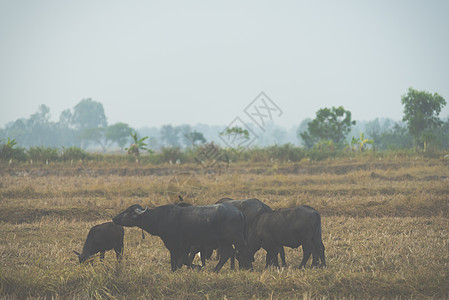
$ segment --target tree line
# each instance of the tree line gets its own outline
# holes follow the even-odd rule
[[[368,148],[383,149],[408,149],[412,148],[425,150],[429,148],[442,149],[449,149],[449,119],[444,121],[439,118],[440,111],[446,104],[445,99],[436,93],[431,93],[410,88],[401,98],[401,102],[404,107],[403,121],[396,122],[390,119],[377,119],[367,122],[357,122],[353,120],[351,112],[343,107],[326,107],[317,111],[315,118],[304,120],[297,129],[286,130],[273,124],[267,125],[267,133],[256,141],[255,146],[262,147],[273,145],[293,144],[308,149],[314,149],[320,151],[330,151],[346,149],[361,151]],[[166,148],[188,149],[211,142],[225,147],[218,136],[232,133],[250,139],[249,132],[239,128],[225,128],[218,126],[198,125],[194,127],[187,125],[173,126],[169,124],[158,128],[142,128],[137,130],[122,122],[109,125],[101,103],[88,98],[82,100],[72,109],[63,110],[57,122],[50,121],[50,108],[45,105],[40,105],[37,112],[27,119],[23,118],[9,123],[0,130],[0,147],[7,145],[19,146],[35,150],[44,147],[62,147],[66,149],[79,148],[85,150],[100,149],[105,152],[113,147],[122,152],[133,145],[133,133],[135,142],[143,137],[149,138],[145,141],[149,151],[159,151]]]

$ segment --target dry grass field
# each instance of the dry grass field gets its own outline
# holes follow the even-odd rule
[[[72,166],[60,164],[44,166],[6,165],[0,167],[0,298],[13,299],[35,298],[118,299],[226,299],[389,298],[449,298],[449,162],[443,159],[409,158],[378,158],[361,157],[317,162],[255,164],[233,164],[219,173],[204,172],[196,165],[137,166],[133,165],[114,166],[89,164]],[[81,249],[90,227],[107,221],[131,204],[154,206],[175,202],[180,194],[186,201],[196,205],[211,204],[223,197],[242,198],[257,197],[275,209],[307,204],[321,212],[323,236],[328,267],[324,269],[297,269],[303,250],[286,248],[288,269],[265,269],[264,250],[257,252],[253,271],[230,271],[228,262],[218,274],[212,272],[215,261],[210,261],[203,271],[194,271],[183,268],[173,273],[170,269],[169,254],[158,237],[147,235],[144,240],[138,228],[125,228],[125,250],[123,262],[117,264],[113,252],[107,252],[104,264],[80,265],[72,251]]]

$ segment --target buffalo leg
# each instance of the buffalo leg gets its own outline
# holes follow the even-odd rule
[[[301,268],[305,267],[309,258],[313,251],[313,247],[307,243],[302,245],[303,251],[303,258],[299,266],[299,268]]]
[[[101,251],[100,254],[100,262],[103,262],[105,255],[105,251]]]
[[[320,241],[319,240],[318,247],[317,251],[319,256],[319,257],[321,261],[320,267],[326,267],[325,254],[325,248],[322,242]]]
[[[171,269],[173,272],[177,270],[178,268],[182,267],[182,263],[180,257],[175,252],[171,251],[170,252],[170,257]]]
[[[323,244],[321,242],[321,248],[319,252],[320,257],[321,261],[321,267],[326,267],[325,254],[325,248]]]
[[[188,252],[178,251],[170,251],[170,257],[171,267],[172,271],[176,271],[178,269],[182,268],[183,265],[185,265],[189,268],[191,268],[191,264],[189,262]]]
[[[214,270],[216,272],[218,272],[232,255],[233,249],[231,244],[223,244],[220,246],[221,250],[220,257],[219,261]]]
[[[272,258],[271,253],[267,252],[266,255],[266,267],[264,268],[268,268],[268,267],[273,265],[273,256]]]
[[[312,267],[318,267],[319,265],[319,260],[320,262],[319,257],[318,251],[314,246],[312,254]]]
[[[191,269],[193,265],[192,263],[193,259],[192,258],[192,262],[190,259],[189,252],[187,251],[183,253],[181,251],[178,256],[178,268],[182,268],[183,265],[185,265],[190,269]]]
[[[235,265],[236,251],[234,248],[231,256],[230,259],[230,265],[231,263],[230,269],[233,270],[235,269]]]
[[[314,242],[312,256],[313,254],[313,259],[312,266],[315,267],[325,267],[326,265],[325,259],[324,252],[325,249],[323,243],[320,241],[316,241],[318,242]],[[320,265],[320,261],[321,259],[321,263]]]
[[[114,248],[115,254],[116,252],[116,257],[118,261],[121,261],[123,254],[123,247],[119,248]]]
[[[233,270],[235,269],[235,264],[236,252],[234,248],[230,257],[230,269]],[[216,256],[218,260],[221,258],[223,250],[222,249],[220,245],[217,249],[217,256]]]
[[[267,249],[266,260],[266,268],[268,268],[270,266],[274,266],[277,268],[279,268],[278,255],[276,254],[278,254],[276,250],[269,249],[268,251]]]
[[[287,265],[286,266],[285,252],[283,247],[282,246],[278,248],[279,255],[281,259],[282,263],[282,267],[286,267]]]
[[[199,247],[191,247],[191,250],[189,254],[189,264],[192,265],[193,263],[193,261],[195,257],[198,252],[202,252],[201,251]]]
[[[211,259],[212,254],[213,250],[213,248],[209,247],[201,247],[201,258],[202,266],[204,267],[207,259]]]

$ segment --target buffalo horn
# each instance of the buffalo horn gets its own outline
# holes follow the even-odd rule
[[[148,207],[147,207],[143,210],[142,210],[138,208],[136,208],[135,212],[138,214],[142,214],[146,211]]]

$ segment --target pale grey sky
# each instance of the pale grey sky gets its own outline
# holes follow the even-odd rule
[[[274,123],[284,126],[297,126],[304,118],[313,117],[319,108],[344,105],[356,120],[371,120],[377,117],[402,118],[400,99],[409,87],[439,93],[449,102],[449,1],[420,1],[406,0],[384,1],[111,1],[82,0],[78,1],[45,0],[33,1],[0,0],[0,128],[8,122],[34,114],[42,103],[50,107],[53,121],[57,121],[62,110],[72,108],[83,98],[90,98],[103,103],[109,124],[121,121],[134,127],[206,123],[227,125],[239,116],[245,121],[244,108],[263,90],[284,112]],[[449,116],[449,110],[446,106],[441,116]]]

